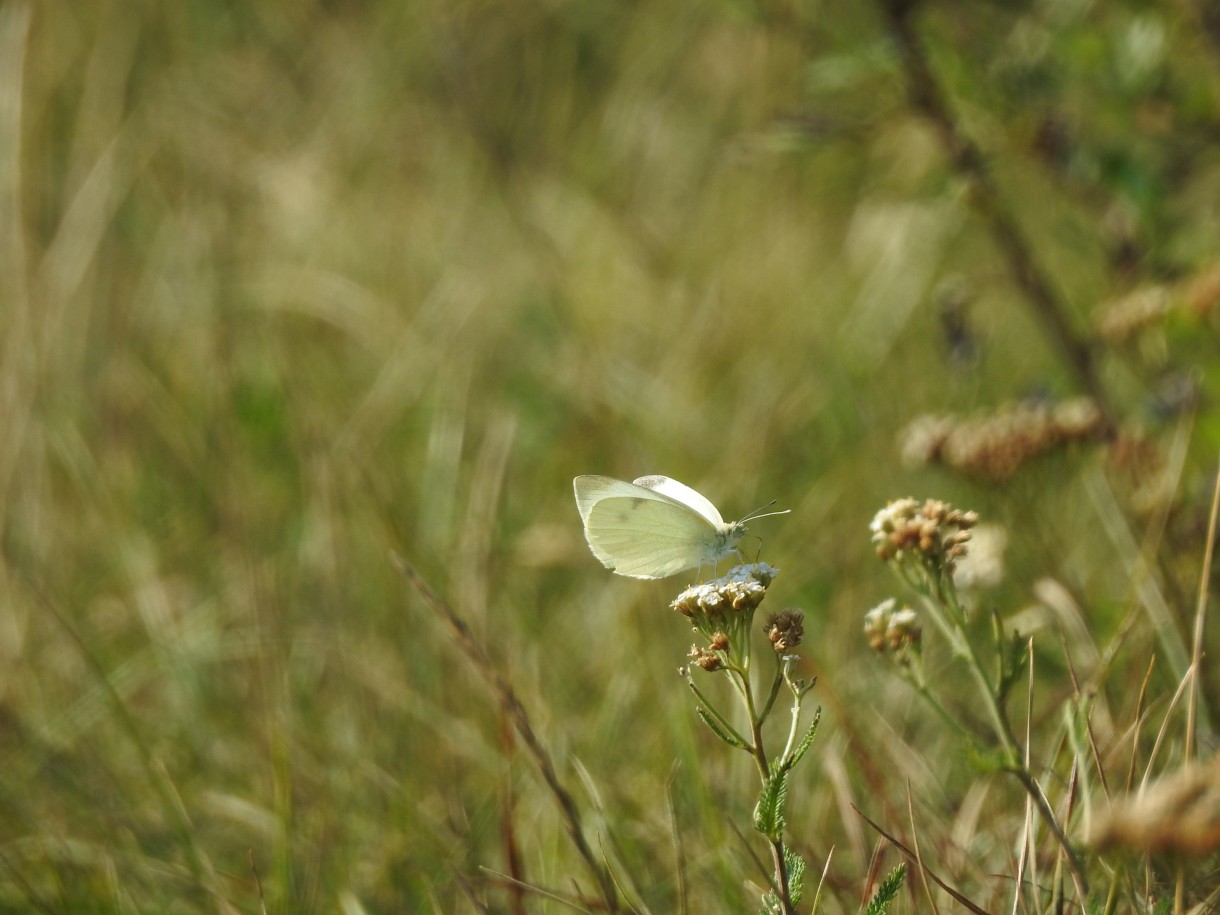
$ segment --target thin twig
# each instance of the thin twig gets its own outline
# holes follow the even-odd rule
[[[1184,755],[1186,767],[1190,764],[1195,751],[1195,736],[1201,668],[1206,612],[1208,602],[1213,550],[1215,545],[1218,515],[1220,511],[1220,466],[1219,464],[1214,489],[1197,599],[1191,658],[1191,688],[1188,701]]]
[[[157,796],[163,812],[186,851],[191,872],[198,883],[207,891],[217,915],[233,915],[236,911],[223,894],[215,867],[197,839],[197,830],[170,774],[145,737],[138,722],[87,641],[72,622],[52,603],[40,594],[44,607],[73,641],[108,700],[115,719],[135,750],[149,783]]]
[[[923,860],[918,838],[918,831],[916,826],[910,780],[906,781],[907,808],[908,820],[911,830],[911,835],[916,866],[920,875],[920,880],[931,911],[939,915],[939,909],[929,887],[927,879],[927,870]]]
[[[520,842],[517,837],[515,825],[516,817],[516,796],[511,773],[506,775],[502,798],[503,808],[503,820],[501,824],[505,858],[511,877],[523,882],[524,869],[522,863]],[[502,710],[499,723],[501,740],[506,758],[511,758],[514,749],[513,740],[513,730]],[[513,890],[508,910],[515,915],[526,915],[525,895],[518,882],[510,885]]]
[[[1133,790],[1140,739],[1140,732],[1144,717],[1145,702],[1149,686],[1156,662],[1156,655],[1152,654],[1150,658],[1138,695],[1133,719],[1131,749],[1127,775],[1124,790],[1127,795]]]
[[[955,900],[976,915],[991,915],[986,910],[982,909],[943,880],[933,871],[924,866],[916,853],[895,837],[886,831],[852,804],[852,808],[857,814],[862,819],[878,833],[889,841],[907,857],[913,865],[920,868],[922,873],[943,889]]]
[[[255,881],[259,902],[259,908],[261,915],[267,915],[264,892],[260,877],[257,868],[253,849],[249,849],[248,852],[249,865]]]
[[[1082,389],[1096,402],[1108,428],[1113,429],[1113,414],[1095,365],[1094,355],[1088,343],[1073,327],[1068,308],[1036,261],[1030,246],[1014,218],[1005,206],[980,148],[961,131],[931,67],[913,22],[913,15],[919,4],[910,0],[879,0],[900,49],[906,72],[912,105],[934,125],[956,171],[969,179],[971,186],[970,200],[988,225],[1015,282],[1025,294],[1033,312],[1053,344],[1058,348]]]
[[[480,870],[508,886],[514,887],[523,894],[532,894],[540,898],[550,900],[585,915],[593,915],[593,911],[583,901],[567,897],[558,892],[522,881],[510,875],[499,872],[482,866]],[[476,900],[473,895],[473,889],[467,880],[459,874],[455,874],[464,889],[469,900],[477,905],[479,911],[485,915],[490,915],[491,911],[486,905]]]
[[[1035,800],[1031,793],[1026,800],[1021,853],[1017,869],[1017,877],[1014,889],[1013,906],[1014,915],[1018,911],[1027,872],[1034,887],[1039,884],[1037,851],[1034,832]],[[1035,660],[1032,637],[1027,640],[1026,647],[1028,663],[1028,670],[1025,713],[1026,721],[1024,755],[1021,763],[1032,776],[1032,728],[1034,717],[1033,711]]]
[[[686,868],[685,851],[680,828],[673,790],[678,764],[674,765],[666,784],[666,800],[669,817],[675,861],[675,880],[678,898],[677,915],[688,915],[688,898]]]
[[[494,665],[463,619],[427,583],[403,557],[391,553],[392,561],[425,602],[447,626],[463,652],[492,690],[500,707],[509,718],[560,809],[569,837],[587,867],[597,881],[604,904],[609,912],[618,912],[620,908],[617,891],[609,869],[598,860],[589,846],[580,827],[579,812],[574,799],[561,782],[549,754],[535,733],[526,710],[509,683]]]

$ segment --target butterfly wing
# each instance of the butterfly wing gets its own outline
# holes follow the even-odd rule
[[[581,519],[586,525],[591,509],[598,501],[608,498],[624,497],[628,498],[640,496],[640,486],[609,477],[596,475],[582,475],[574,478],[573,483],[575,497]]]
[[[649,579],[662,578],[704,564],[713,564],[731,549],[724,523],[715,523],[696,507],[654,488],[598,476],[581,476],[574,479],[574,489],[589,548],[605,566],[624,576]],[[666,480],[694,496],[714,512],[714,507],[692,490],[666,478],[640,478]]]
[[[706,563],[714,562],[720,551],[721,533],[704,518],[682,504],[656,499],[632,498],[609,498],[593,506],[585,526],[586,538],[593,553],[607,567],[621,575],[646,579],[663,578]]]
[[[724,527],[725,522],[716,507],[705,497],[693,489],[671,478],[659,475],[651,475],[635,479],[634,485],[644,487],[667,496],[692,508],[718,528]]]

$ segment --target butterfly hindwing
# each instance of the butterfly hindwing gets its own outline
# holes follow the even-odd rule
[[[682,505],[667,501],[639,498],[607,498],[592,506],[585,526],[586,538],[596,557],[616,572],[630,577],[661,578],[698,565],[713,563],[719,556],[725,539],[721,532],[702,516]]]

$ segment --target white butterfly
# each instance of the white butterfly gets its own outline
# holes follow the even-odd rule
[[[657,475],[641,477],[631,483],[603,476],[583,475],[573,479],[575,497],[589,547],[603,565],[621,575],[643,579],[664,578],[692,568],[714,565],[735,550],[746,531],[745,522],[754,518],[788,512],[755,513],[735,522],[726,523],[714,505],[697,491],[673,479]]]

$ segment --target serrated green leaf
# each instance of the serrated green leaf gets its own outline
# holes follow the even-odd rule
[[[794,906],[800,903],[803,894],[803,882],[806,865],[804,860],[792,850],[786,843],[784,849],[785,865],[788,873],[789,895],[791,901]]]
[[[801,741],[786,764],[786,768],[790,770],[794,767],[808,750],[812,744],[820,721],[821,711],[821,707],[818,707],[814,714],[814,718]]]
[[[785,844],[784,849],[784,858],[787,877],[789,899],[794,907],[798,904],[803,894],[803,877],[805,869],[805,862],[789,848]],[[762,896],[762,907],[759,915],[781,915],[783,908],[775,891],[770,890]]]
[[[779,769],[773,773],[764,786],[754,810],[754,828],[772,841],[780,841],[784,827],[783,807],[786,797],[786,769]]]
[[[738,739],[725,731],[714,717],[704,707],[700,706],[697,709],[697,713],[701,719],[722,741],[731,746],[740,749],[746,749],[746,745]]]
[[[906,872],[906,866],[904,862],[897,866],[883,881],[868,904],[865,915],[883,915],[888,911],[888,907],[897,895],[904,881]]]

